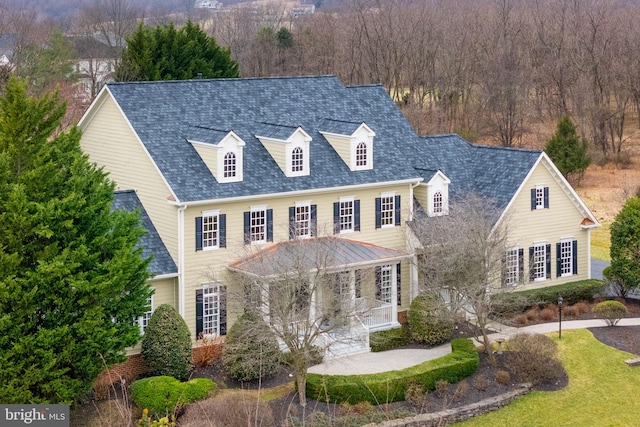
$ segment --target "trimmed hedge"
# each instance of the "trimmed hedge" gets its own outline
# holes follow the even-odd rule
[[[566,305],[571,305],[581,301],[591,301],[604,292],[605,284],[602,280],[590,279],[548,287],[516,292],[496,294],[494,304],[494,314],[499,315],[521,313],[532,307],[537,306],[543,307],[549,304],[557,303],[558,296],[561,295]]]
[[[408,313],[408,321],[410,328],[411,336],[415,341],[432,346],[438,345],[444,343],[451,338],[454,330],[454,322],[453,317],[442,297],[438,294],[434,292],[423,292],[411,301],[410,309]]]
[[[403,326],[403,327],[380,331],[370,333],[370,346],[372,352],[379,352],[393,349],[407,345],[410,341],[410,334],[407,326]]]
[[[592,310],[593,314],[598,318],[604,320],[608,326],[616,326],[619,321],[624,318],[628,311],[627,307],[622,303],[618,301],[612,300],[599,302]]]
[[[438,359],[427,361],[423,363],[406,369],[382,373],[363,375],[333,376],[314,374],[308,374],[306,391],[308,398],[320,401],[329,401],[333,403],[347,403],[354,404],[362,402],[369,402],[373,404],[380,404],[405,400],[405,394],[408,387],[417,384],[422,385],[423,391],[434,390],[437,381],[444,380],[451,384],[471,375],[477,370],[479,363],[479,356],[472,340],[459,338],[451,341],[452,353]]]
[[[132,399],[139,408],[144,409],[148,409],[151,414],[156,416],[161,417],[174,413],[175,409],[181,406],[206,398],[212,390],[216,390],[216,384],[209,379],[203,378],[196,378],[184,383],[170,376],[157,376],[146,378],[133,382],[130,387]]]

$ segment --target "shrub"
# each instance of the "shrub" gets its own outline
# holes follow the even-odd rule
[[[467,393],[468,393],[470,386],[469,387],[469,382],[465,379],[461,380],[456,386],[453,396],[453,400],[457,401],[462,400]]]
[[[593,312],[596,317],[605,321],[608,326],[616,326],[620,319],[624,317],[627,313],[627,309],[625,305],[618,301],[612,300],[610,301],[604,301],[599,303],[593,308]]]
[[[204,336],[196,341],[197,347],[193,348],[193,361],[196,366],[202,368],[210,365],[215,360],[220,357],[223,346],[223,341],[221,337],[217,336]]]
[[[537,306],[526,311],[525,315],[527,320],[530,321],[535,321],[538,319],[540,310]]]
[[[282,359],[282,354],[273,332],[260,315],[254,312],[244,312],[229,330],[222,354],[222,360],[226,371],[232,379],[239,381],[249,381],[271,375],[277,371]]]
[[[134,382],[130,385],[132,399],[139,408],[147,408],[152,415],[160,417],[175,413],[176,410],[182,406],[205,398],[210,392],[216,388],[216,384],[211,380],[204,378],[196,378],[184,383],[170,376],[156,376],[142,379]]]
[[[516,325],[520,326],[524,326],[528,325],[529,321],[528,316],[524,315],[516,315],[512,320]]]
[[[153,373],[160,376],[170,376],[183,380],[187,378],[192,366],[192,347],[189,329],[183,319],[171,305],[163,304],[155,310],[146,329],[142,344],[141,354]]]
[[[510,372],[514,374],[520,382],[529,382],[534,385],[538,385],[545,381],[560,379],[563,373],[563,367],[557,359],[557,344],[550,338],[544,335],[536,334],[526,334],[522,333],[514,336],[507,342],[506,365]]]
[[[421,384],[413,383],[408,386],[405,395],[405,400],[411,403],[414,407],[418,408],[422,408],[425,406],[427,398],[427,394],[425,393]]]
[[[541,310],[539,316],[541,320],[546,321],[550,321],[554,319],[556,315],[557,312],[555,311],[551,308],[543,308],[545,309]]]
[[[437,380],[444,380],[450,383],[454,383],[474,373],[477,369],[479,362],[479,355],[471,339],[454,339],[451,343],[452,353],[438,359],[427,361],[415,366],[405,369],[375,374],[363,375],[329,375],[307,374],[307,396],[311,399],[336,403],[348,402],[353,404],[366,401],[376,404],[404,400],[408,387],[413,384],[421,384],[423,391],[435,390]]]
[[[402,326],[404,327],[380,331],[372,332],[370,335],[370,346],[372,352],[377,352],[391,350],[406,345],[410,342],[410,335],[408,327]]]
[[[498,372],[497,370],[495,377],[495,381],[499,384],[503,385],[507,385],[511,383],[511,378],[509,372],[504,370],[499,370]]]
[[[436,396],[441,399],[443,399],[448,396],[448,392],[449,382],[445,380],[441,379],[441,380],[436,381],[435,390]]]
[[[580,301],[576,303],[572,306],[577,310],[578,315],[582,314],[586,314],[590,312],[590,307],[588,303],[584,301]]]
[[[578,315],[578,311],[574,304],[570,306],[564,307],[562,311],[563,316],[570,317],[574,317]]]
[[[251,426],[258,427],[275,426],[273,413],[268,403],[259,399],[257,394],[244,391],[238,392],[225,392],[200,402],[196,405],[189,405],[180,419],[180,427],[196,427],[213,425],[221,427]]]
[[[485,391],[487,390],[489,385],[489,381],[485,374],[478,374],[473,378],[472,383],[473,386],[476,390],[481,391]]]
[[[428,345],[438,345],[448,340],[451,336],[455,327],[452,315],[442,298],[438,294],[426,292],[419,295],[412,301],[408,315],[408,320],[412,337],[415,341],[424,343]]]

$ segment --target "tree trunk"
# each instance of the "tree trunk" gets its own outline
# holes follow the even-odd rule
[[[300,404],[302,407],[306,407],[306,378],[307,370],[305,366],[305,368],[296,366],[295,370],[296,372],[296,380],[298,391]]]

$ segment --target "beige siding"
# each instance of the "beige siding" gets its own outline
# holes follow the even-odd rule
[[[589,273],[589,231],[581,229],[580,224],[584,217],[544,165],[540,162],[526,182],[510,209],[506,219],[508,225],[511,244],[524,249],[524,288],[534,288],[560,284],[578,280],[588,279]],[[544,243],[551,244],[551,279],[535,282],[529,281],[529,249],[534,243]],[[566,277],[556,277],[556,245],[563,239],[572,239],[578,241],[578,274]],[[531,210],[531,189],[538,185],[549,187],[549,209]]]
[[[218,170],[217,172],[218,164],[218,149],[211,147],[207,147],[200,144],[192,144],[194,148],[197,152],[214,177],[218,178]]]
[[[287,169],[286,150],[286,144],[276,142],[261,140],[262,144],[267,150],[276,162],[282,171],[286,173]]]
[[[422,184],[414,188],[414,196],[418,201],[425,211],[427,211],[428,206],[428,202],[427,197],[428,189],[427,185],[423,184]]]
[[[166,202],[171,193],[164,181],[121,113],[113,99],[109,96],[101,106],[99,112],[86,124],[81,141],[81,148],[88,154],[91,161],[103,167],[109,174],[110,178],[117,183],[117,189],[126,190],[134,189],[158,231],[174,260],[177,260],[178,251],[177,234],[177,216],[175,208]]]
[[[361,202],[361,231],[340,235],[345,238],[369,243],[389,248],[405,251],[405,223],[409,214],[409,184],[403,186],[383,187],[353,191],[337,192],[258,200],[247,202],[238,202],[187,208],[185,215],[185,319],[192,333],[195,334],[195,291],[207,282],[217,280],[223,283],[227,281],[227,271],[226,266],[229,262],[241,257],[256,249],[250,245],[244,246],[244,212],[250,210],[251,206],[266,205],[267,209],[273,209],[274,231],[274,242],[288,240],[289,207],[294,206],[297,201],[307,201],[317,205],[317,213],[318,235],[333,235],[333,203],[339,201],[341,197],[353,196]],[[227,247],[205,251],[195,251],[195,218],[202,215],[203,210],[217,210],[226,215],[226,233]],[[388,191],[394,191],[401,196],[401,226],[381,229],[375,229],[375,198]],[[409,262],[402,262],[402,306],[409,306]],[[238,314],[232,307],[238,305],[229,303],[228,326],[232,325]],[[233,284],[227,283],[229,296],[242,295],[241,289],[233,289]],[[363,295],[374,292],[374,289],[363,289]],[[368,286],[374,286],[372,281]]]
[[[351,152],[350,143],[348,139],[326,135],[325,137],[347,166],[352,167],[351,162]]]

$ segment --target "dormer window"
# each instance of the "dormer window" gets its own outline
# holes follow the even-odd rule
[[[437,190],[434,194],[433,199],[433,211],[434,215],[442,215],[443,213],[443,199],[442,192]]]
[[[361,142],[357,144],[356,149],[356,167],[366,167],[367,165],[367,147],[366,143],[362,142]]]
[[[310,173],[310,148],[311,136],[300,127],[262,123],[257,130],[255,135],[271,155],[286,176],[291,177],[308,176]]]
[[[229,152],[224,156],[223,167],[223,172],[224,178],[236,178],[236,156],[233,152]]]
[[[369,170],[373,169],[373,144],[375,132],[363,122],[351,122],[329,119],[325,119],[320,125],[319,131],[331,145],[351,171]]]
[[[423,204],[426,202],[427,212],[427,216],[437,216],[448,215],[449,211],[448,204],[449,195],[448,188],[450,181],[442,172],[437,170],[426,183],[426,195],[422,195],[420,203]]]
[[[298,147],[297,147],[293,149],[291,159],[291,166],[292,172],[300,172],[304,171],[304,159],[303,152],[302,148]]]

